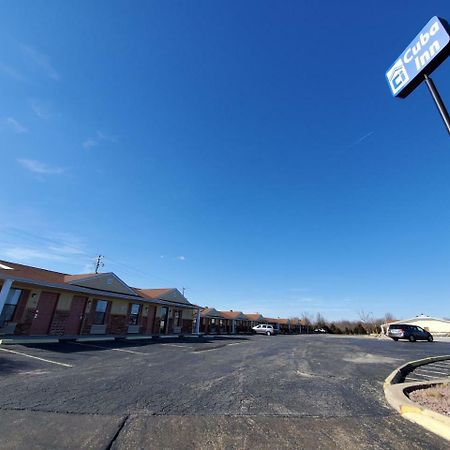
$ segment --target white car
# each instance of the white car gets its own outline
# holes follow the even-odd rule
[[[275,334],[275,330],[273,326],[272,325],[264,324],[260,324],[251,328],[257,334],[265,334],[268,336],[274,335]]]

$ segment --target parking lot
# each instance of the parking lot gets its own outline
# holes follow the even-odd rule
[[[447,443],[403,419],[385,403],[382,386],[384,380],[393,369],[408,361],[434,355],[450,354],[450,343],[440,342],[395,342],[383,339],[313,335],[275,336],[253,336],[171,340],[0,346],[0,362],[1,448],[322,448],[447,448]]]

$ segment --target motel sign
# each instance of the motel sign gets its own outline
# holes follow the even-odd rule
[[[412,92],[424,79],[423,74],[431,74],[450,53],[450,27],[446,21],[434,16],[414,39],[386,73],[388,84],[393,96],[404,98]]]
[[[429,76],[450,54],[450,27],[446,20],[440,18],[436,16],[431,19],[387,71],[386,78],[391,92],[394,97],[405,98],[423,81],[426,83],[445,125],[448,132],[450,135],[450,116],[433,81]]]

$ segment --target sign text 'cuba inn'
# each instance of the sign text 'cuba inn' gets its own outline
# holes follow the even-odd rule
[[[392,94],[394,96],[403,98],[413,91],[422,80],[424,74],[431,74],[450,53],[450,27],[446,21],[437,17],[433,17],[409,45],[394,64],[389,69],[386,73],[386,77]]]

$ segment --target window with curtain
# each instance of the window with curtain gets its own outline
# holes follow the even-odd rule
[[[137,304],[132,304],[131,307],[129,321],[129,325],[137,325],[140,311],[141,305]]]
[[[96,305],[94,323],[96,325],[103,325],[105,321],[106,312],[109,301],[99,300],[97,300]]]

